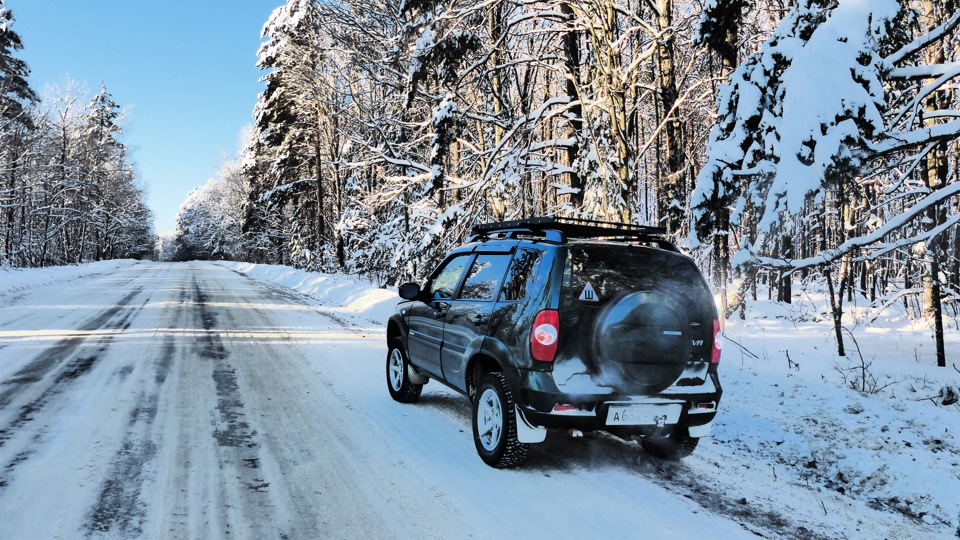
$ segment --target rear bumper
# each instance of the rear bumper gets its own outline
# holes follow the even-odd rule
[[[704,384],[699,386],[671,387],[658,394],[652,395],[594,394],[570,394],[558,391],[550,373],[520,370],[515,391],[519,411],[530,426],[535,428],[622,431],[653,429],[664,426],[660,409],[674,411],[679,406],[679,416],[669,415],[665,424],[688,427],[709,425],[714,419],[722,393],[717,375],[711,372]],[[611,414],[611,408],[617,411],[638,406],[641,411],[658,411],[647,416],[631,417],[620,424],[618,415]]]

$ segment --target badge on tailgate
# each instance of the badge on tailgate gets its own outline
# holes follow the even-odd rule
[[[606,421],[606,425],[653,425],[660,426],[676,424],[682,412],[682,405],[678,403],[642,403],[638,404],[609,405]]]

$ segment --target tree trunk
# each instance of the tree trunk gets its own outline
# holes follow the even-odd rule
[[[792,304],[792,274],[786,273],[781,273],[778,284],[778,300],[783,303]],[[783,235],[781,241],[781,255],[786,259],[791,259],[794,257],[793,242],[791,237],[787,235]]]
[[[946,367],[946,363],[943,320],[941,298],[941,287],[939,275],[940,271],[939,259],[939,255],[934,255],[931,262],[932,283],[931,288],[932,296],[931,300],[934,316],[935,338],[937,363],[938,367]],[[932,250],[937,253],[940,250]]]
[[[824,275],[827,282],[834,328],[838,346],[838,356],[845,356],[845,351],[842,333],[842,307],[843,293],[842,289],[837,295],[835,292],[832,275],[832,268],[828,265],[824,270]]]
[[[572,207],[578,210],[583,208],[585,185],[576,168],[580,152],[579,142],[582,138],[583,126],[583,110],[579,93],[580,87],[580,65],[581,61],[580,46],[580,32],[575,28],[574,19],[574,14],[569,2],[562,2],[560,6],[561,12],[567,20],[567,29],[563,36],[564,68],[566,73],[565,94],[570,100],[567,138],[575,142],[566,148],[564,152],[564,164],[572,169],[565,174],[567,183],[576,193],[571,193],[569,201]]]
[[[931,239],[926,247],[927,259],[923,275],[924,299],[924,316],[933,318],[935,330],[935,338],[938,366],[946,367],[942,313],[940,271],[940,259],[942,251],[942,235]],[[941,141],[934,146],[927,155],[925,166],[921,167],[921,176],[925,184],[931,191],[940,189],[946,184],[948,171],[947,154],[947,142]],[[930,31],[943,22],[956,9],[952,1],[935,0],[924,0],[923,7],[927,26]],[[929,127],[935,126],[938,122],[932,117],[934,113],[950,108],[950,101],[947,89],[940,89],[928,97],[923,108],[928,115],[923,122]],[[927,210],[927,218],[931,229],[943,224],[945,211],[937,204]],[[945,64],[944,46],[931,49],[927,59],[932,64]],[[941,9],[937,10],[938,4]]]
[[[949,285],[955,290],[960,290],[960,231],[954,230],[953,235],[952,249],[949,251],[952,255],[952,268],[949,275]],[[954,212],[960,212],[960,208],[956,208]]]
[[[675,40],[670,29],[673,24],[673,0],[656,0],[657,16],[657,31],[666,32],[657,42],[658,84],[658,94],[666,123],[664,132],[665,136],[666,170],[660,180],[659,199],[658,203],[663,223],[671,234],[682,230],[686,205],[686,180],[683,171],[686,161],[684,153],[683,128],[682,123],[673,109],[679,98],[676,77]]]
[[[316,247],[320,260],[320,264],[323,265],[323,260],[325,232],[324,197],[324,190],[322,174],[322,154],[321,123],[320,112],[318,108],[314,136],[315,168],[316,216]]]
[[[13,264],[12,257],[13,259],[12,247],[13,241],[12,234],[14,229],[15,211],[18,205],[16,195],[18,168],[17,169],[19,148],[16,142],[16,135],[14,135],[15,139],[10,145],[9,151],[11,156],[8,178],[8,187],[10,200],[7,202],[6,215],[6,221],[4,229],[4,258],[8,264]]]

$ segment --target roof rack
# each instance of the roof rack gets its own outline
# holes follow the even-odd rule
[[[652,242],[658,244],[661,248],[677,251],[676,247],[662,237],[667,234],[666,228],[609,222],[585,219],[549,216],[475,225],[471,230],[476,239],[495,235],[508,238],[523,235],[543,235],[547,241],[562,243],[567,238],[613,238],[636,241]]]

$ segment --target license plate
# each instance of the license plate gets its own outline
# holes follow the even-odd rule
[[[659,426],[676,424],[679,420],[682,410],[682,404],[647,404],[613,405],[608,408],[606,425],[659,425]]]

